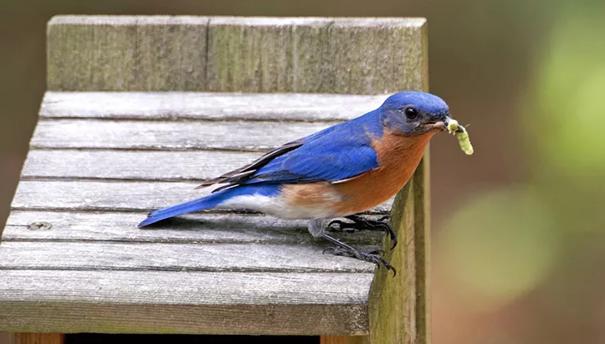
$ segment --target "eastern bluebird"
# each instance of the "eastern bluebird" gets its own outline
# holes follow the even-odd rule
[[[151,212],[138,226],[144,227],[162,220],[187,213],[216,208],[233,208],[254,210],[285,219],[309,219],[308,231],[315,237],[321,237],[336,245],[333,252],[390,267],[376,252],[361,252],[324,232],[331,219],[346,217],[355,223],[385,229],[373,221],[366,220],[354,215],[381,204],[396,194],[408,181],[419,164],[429,140],[437,133],[446,129],[450,119],[448,105],[440,98],[428,93],[407,91],[391,95],[379,108],[354,119],[340,123],[298,140],[290,142],[265,154],[254,162],[206,182],[200,186],[223,184],[208,196]]]

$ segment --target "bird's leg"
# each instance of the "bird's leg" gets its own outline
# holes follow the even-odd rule
[[[366,219],[358,215],[351,215],[344,217],[344,218],[350,221],[334,220],[328,224],[328,229],[350,232],[361,230],[384,231],[389,235],[392,244],[390,249],[393,249],[397,244],[397,237],[395,232],[387,221],[389,216],[384,216],[377,220]]]
[[[350,257],[373,263],[391,270],[396,274],[396,270],[385,260],[381,256],[379,251],[364,252],[349,245],[325,233],[326,224],[327,224],[329,220],[323,219],[316,219],[309,222],[308,229],[311,234],[316,238],[321,238],[335,245],[323,251],[326,253],[331,253],[335,255]]]
[[[321,237],[324,239],[335,245],[331,247],[324,250],[324,253],[330,253],[335,255],[349,257],[376,264],[378,267],[382,266],[389,270],[392,270],[395,275],[397,271],[380,255],[381,251],[375,251],[365,252],[355,248],[329,235],[324,233]]]

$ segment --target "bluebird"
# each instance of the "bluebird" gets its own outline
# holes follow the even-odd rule
[[[200,186],[221,185],[208,196],[154,211],[139,224],[140,228],[179,215],[211,209],[245,209],[257,211],[285,219],[308,219],[308,231],[316,238],[322,238],[333,244],[333,253],[371,262],[391,268],[378,252],[363,252],[328,234],[326,228],[333,224],[335,218],[347,218],[349,221],[338,221],[339,225],[357,228],[383,229],[391,233],[395,243],[394,232],[377,221],[366,220],[357,215],[384,202],[396,194],[410,179],[418,165],[429,141],[436,133],[446,130],[450,118],[448,106],[442,99],[429,93],[406,91],[390,95],[380,107],[361,116],[332,126],[303,138],[285,144],[263,155],[251,163],[206,182]]]

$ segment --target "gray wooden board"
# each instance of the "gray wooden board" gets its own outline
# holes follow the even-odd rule
[[[84,211],[98,210],[107,211],[147,211],[210,194],[210,189],[193,189],[198,183],[176,182],[109,181],[29,180],[24,180],[19,183],[12,205],[13,209],[35,209],[42,210],[46,209]],[[391,201],[373,209],[373,212],[384,212],[390,209]]]
[[[186,273],[154,271],[143,272],[129,271],[51,271],[38,270],[34,272],[37,276],[51,284],[46,294],[39,294],[39,287],[43,285],[42,281],[26,281],[28,272],[5,270],[2,275],[9,277],[0,279],[0,289],[5,297],[23,301],[61,301],[68,301],[66,294],[73,295],[76,300],[83,302],[102,301],[120,303],[149,303],[150,299],[155,298],[165,304],[188,304],[192,305],[219,304],[320,304],[330,305],[363,303],[367,301],[367,295],[363,288],[353,288],[355,283],[368,288],[372,274],[332,273],[271,273],[237,272],[224,273],[210,272],[190,272]],[[12,285],[21,285],[20,289],[11,290],[6,287]],[[313,278],[321,279],[325,284],[312,283]],[[70,288],[62,283],[74,285],[80,283],[79,288]],[[208,298],[204,293],[210,293],[216,297]],[[17,283],[10,278],[19,279],[23,283]],[[247,290],[247,293],[234,293],[240,290]],[[140,279],[155,283],[144,284]]]
[[[98,16],[57,16],[50,21],[48,32],[48,86],[50,90],[83,91],[179,91],[298,92],[372,94],[396,91],[402,89],[418,89],[426,81],[423,32],[426,20],[422,18],[277,18],[136,16],[132,17]]]
[[[177,122],[128,120],[114,121],[90,119],[67,119],[47,120],[41,119],[38,124],[31,142],[31,148],[77,148],[100,149],[104,148],[117,149],[170,150],[218,149],[259,151],[273,148],[302,137],[327,127],[328,123],[293,123],[270,121],[246,121],[224,122],[220,121],[202,122],[181,121]]]
[[[193,181],[197,182],[216,177],[226,172],[240,167],[253,161],[260,156],[261,152],[192,151],[131,151],[67,149],[57,150],[43,150],[31,149],[22,171],[22,177],[28,179],[43,177],[110,179],[164,181]]]
[[[296,93],[219,93],[185,92],[47,92],[44,97],[40,112],[40,117],[55,118],[107,118],[130,119],[162,119],[251,120],[323,121],[347,120],[359,116],[380,106],[387,96],[381,95],[304,94]]]
[[[59,211],[26,211],[14,210],[7,220],[6,227],[2,237],[2,241],[25,241],[132,242],[187,243],[240,243],[261,243],[313,245],[319,244],[306,230],[306,220],[285,220],[257,214],[196,214],[165,222],[161,225],[145,230],[138,229],[134,225],[145,217],[145,213],[110,213]],[[361,231],[363,232],[345,233],[334,232],[333,234],[349,243],[356,244],[373,245],[380,244],[383,236],[380,232]]]
[[[47,60],[47,84],[49,89],[65,89],[70,90],[81,89],[85,84],[87,89],[98,90],[123,90],[127,89],[142,90],[200,90],[205,88],[205,74],[207,50],[206,45],[208,18],[183,16],[176,17],[160,16],[151,17],[101,16],[58,16],[49,21],[47,36],[48,45]]]
[[[22,270],[26,269],[59,270],[116,270],[139,271],[194,271],[287,272],[373,272],[376,265],[355,259],[322,253],[328,245],[318,245],[249,243],[239,244],[217,243],[178,244],[166,243],[142,243],[138,242],[126,243],[82,242],[41,242],[10,241],[1,243],[0,256],[0,270]]]
[[[368,273],[302,273],[182,272],[84,271],[4,270],[0,282],[0,331],[43,332],[54,331],[65,332],[148,333],[230,333],[261,334],[367,334],[367,293],[374,274]]]

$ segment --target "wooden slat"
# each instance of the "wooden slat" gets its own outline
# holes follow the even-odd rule
[[[48,25],[47,85],[50,90],[144,90],[166,91],[177,90],[203,90],[205,86],[205,74],[207,50],[206,43],[208,17],[180,17],[158,16],[153,17],[103,16],[59,16],[51,19]]]
[[[320,344],[364,344],[366,339],[366,336],[321,336],[320,340]]]
[[[211,189],[193,189],[198,183],[172,182],[120,182],[98,181],[65,181],[45,180],[35,181],[20,181],[11,206],[15,209],[36,209],[40,210],[53,209],[81,210],[124,211],[147,211],[210,194]],[[374,209],[375,212],[384,212],[390,209],[390,201]]]
[[[14,333],[2,332],[0,332],[0,343],[9,344],[15,344],[15,337]]]
[[[75,149],[53,150],[40,150],[32,149],[29,153],[22,172],[22,177],[29,179],[39,177],[83,178],[164,181],[190,181],[199,182],[203,180],[212,178],[251,162],[260,156],[260,152],[236,152],[214,151],[177,152],[151,151],[79,150]]]
[[[365,95],[313,94],[281,93],[277,94],[241,93],[160,92],[46,92],[40,111],[40,117],[51,118],[109,118],[132,119],[172,119],[221,120],[276,120],[299,121],[330,121],[347,120],[377,108],[386,99],[386,95],[369,96]]]
[[[431,343],[430,282],[430,258],[431,254],[430,239],[431,234],[430,225],[431,212],[430,203],[430,152],[427,151],[416,171],[412,181],[412,185],[414,196],[414,249],[409,254],[414,263],[415,278],[414,293],[415,299],[414,308],[416,340],[420,343]]]
[[[65,338],[64,334],[60,333],[16,333],[12,342],[7,344],[62,344],[65,342]]]
[[[306,220],[283,220],[263,215],[223,214],[208,214],[192,215],[166,222],[160,226],[144,230],[138,229],[133,225],[145,217],[145,213],[104,213],[49,211],[13,211],[8,219],[3,234],[2,241],[89,241],[179,243],[259,243],[317,245],[318,241],[313,239],[306,229]],[[381,244],[383,233],[363,231],[355,233],[332,233],[336,236],[352,244]]]
[[[333,77],[335,66],[325,54],[329,44],[328,29],[334,20],[327,18],[260,18],[212,17],[209,24],[207,67],[208,90],[215,91],[280,92],[337,92],[340,90],[328,89],[330,85],[326,80]]]
[[[59,16],[50,20],[48,34],[48,86],[50,90],[85,91],[205,91],[346,93],[372,94],[396,91],[402,89],[417,89],[426,83],[424,73],[426,63],[422,35],[425,20],[421,18],[255,18],[229,17],[159,17]]]
[[[305,334],[367,334],[367,293],[373,274],[327,273],[227,273],[189,272],[51,271],[25,271],[2,271],[0,282],[0,330],[23,331],[38,331],[128,333]]]
[[[331,305],[365,303],[368,296],[364,291],[368,289],[372,274],[334,273],[256,273],[232,272],[228,273],[208,272],[191,272],[187,273],[151,271],[143,272],[109,271],[7,271],[2,272],[7,278],[0,280],[0,288],[3,296],[14,301],[19,297],[23,301],[34,301],[39,297],[41,302],[49,302],[68,301],[70,295],[80,302],[139,303],[143,304],[158,301],[163,304],[203,305],[208,304],[318,304]],[[41,294],[38,287],[50,283],[46,294]],[[28,274],[37,275],[40,279],[26,281]],[[322,280],[325,284],[306,283],[314,279]],[[6,288],[12,285],[21,285],[20,290]],[[249,293],[235,293],[248,288]],[[23,282],[11,281],[12,278]],[[208,294],[216,296],[211,298]]]
[[[330,27],[329,46],[327,50],[333,59],[334,69],[333,83],[330,87],[341,93],[369,94],[395,92],[402,90],[420,90],[428,88],[428,60],[425,54],[427,48],[423,36],[427,21],[423,18],[350,18],[335,21]]]
[[[109,211],[113,210],[146,211],[210,193],[207,189],[194,190],[196,183],[174,183],[160,182],[156,183],[144,182],[96,182],[77,181],[73,182],[67,181],[20,181],[11,207],[18,209],[37,209],[104,210]]]
[[[329,245],[269,244],[264,243],[228,244],[199,244],[123,243],[57,242],[10,242],[3,242],[0,252],[0,270],[42,269],[47,270],[117,270],[140,271],[156,270],[161,271],[187,271],[298,272],[373,272],[376,265],[354,259],[321,253]]]
[[[211,17],[209,27],[207,70],[208,89],[217,91],[278,92],[319,92],[363,94],[383,93],[412,88],[421,83],[423,76],[417,68],[421,62],[420,31],[425,19],[381,18],[261,18]]]
[[[269,149],[308,135],[329,125],[325,123],[311,123],[251,122],[230,123],[218,122],[169,122],[147,121],[115,121],[99,120],[64,119],[60,120],[40,120],[31,141],[32,148],[83,148],[98,149],[102,148],[121,149],[181,150],[206,149],[249,150],[255,151]]]

